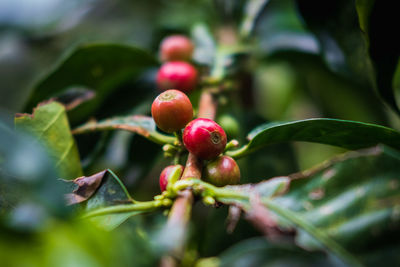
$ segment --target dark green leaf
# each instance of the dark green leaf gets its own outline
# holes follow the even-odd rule
[[[351,74],[352,79],[367,87],[376,88],[381,96],[395,111],[400,112],[397,106],[394,94],[393,79],[399,59],[400,51],[400,43],[397,39],[393,39],[389,31],[383,29],[391,29],[397,22],[397,9],[395,3],[384,3],[380,1],[367,0],[349,1],[343,0],[326,3],[319,1],[305,1],[297,0],[299,10],[310,30],[315,33],[321,44],[323,55],[331,69],[345,76]]]
[[[99,122],[91,121],[73,130],[73,134],[80,134],[92,132],[97,131],[102,131],[113,130],[117,129],[124,130],[139,134],[150,140],[160,144],[170,143],[174,143],[175,138],[157,132],[156,127],[154,120],[150,117],[139,115],[133,115],[135,116],[119,117],[113,118],[105,120]]]
[[[346,261],[356,264],[357,262],[343,247],[354,253],[360,253],[365,256],[365,252],[376,249],[381,245],[397,242],[397,237],[400,232],[399,224],[400,220],[399,211],[400,189],[400,156],[399,152],[383,146],[379,146],[365,151],[350,152],[344,155],[313,169],[289,176],[290,180],[290,186],[286,192],[279,190],[280,194],[275,197],[264,197],[257,189],[261,185],[269,181],[255,185],[249,190],[249,186],[229,186],[215,192],[218,200],[225,203],[238,205],[248,212],[255,208],[252,202],[252,196],[261,196],[260,200],[267,209],[277,216],[272,218],[284,229],[290,228],[294,226],[297,230],[296,240],[298,244],[309,249],[319,249],[322,245],[328,252],[332,252]],[[270,181],[279,185],[276,180],[284,182],[283,178],[279,177]]]
[[[272,244],[264,238],[253,238],[245,240],[234,245],[219,256],[221,267],[226,266],[264,266],[268,265],[279,266],[333,266],[324,255],[320,253],[310,253],[288,244]]]
[[[297,6],[308,28],[315,34],[319,41],[324,59],[332,70],[346,76],[353,73],[353,78],[364,84],[369,84],[370,86],[373,79],[373,72],[369,58],[367,54],[367,45],[360,28],[355,6],[353,1],[340,0],[331,2],[325,4],[319,1],[305,1],[297,0]]]
[[[86,102],[92,100],[95,96],[96,95],[94,91],[84,87],[72,87],[63,92],[62,92],[54,97],[53,99],[58,102],[63,104],[65,107],[67,111],[71,110],[75,108],[81,104]]]
[[[249,37],[255,26],[256,22],[263,10],[266,6],[268,4],[269,0],[248,0],[244,8],[244,14],[242,20],[242,22],[240,28],[240,33],[243,38],[245,38]]]
[[[85,117],[107,99],[114,89],[123,82],[130,80],[144,71],[151,67],[157,66],[157,61],[149,54],[143,50],[135,47],[117,44],[89,44],[80,46],[69,53],[57,64],[51,72],[35,85],[33,89],[32,94],[27,103],[26,108],[28,111],[32,108],[39,102],[55,96],[71,86],[84,86],[93,89],[96,93],[96,98],[84,105],[86,107],[81,109],[80,117]]]
[[[64,106],[56,102],[40,104],[34,111],[32,115],[28,114],[17,114],[15,121],[16,129],[33,134],[46,148],[54,160],[57,170],[58,168],[59,178],[68,179],[72,179],[79,176],[82,176],[82,170],[80,162],[78,150],[74,139],[71,133]]]
[[[216,46],[215,41],[206,24],[199,23],[194,25],[191,31],[191,36],[195,44],[195,50],[193,55],[193,59],[198,63],[211,66],[213,64],[216,52]]]
[[[382,147],[378,147],[364,152],[352,152],[332,162],[326,164],[320,168],[305,172],[292,181],[288,193],[273,200],[281,206],[288,208],[300,215],[305,220],[322,230],[341,244],[353,251],[359,251],[369,247],[378,245],[378,240],[382,239],[384,243],[390,242],[391,233],[400,231],[399,225],[400,217],[398,212],[400,197],[399,187],[400,183],[399,175],[400,171],[400,156],[397,151]],[[315,247],[315,240],[300,230],[297,240],[302,245],[310,248]]]
[[[254,32],[259,40],[260,49],[267,54],[271,54],[275,52],[292,50],[315,54],[320,50],[316,39],[312,34],[305,29],[299,16],[294,1],[290,0],[270,0],[259,16]]]
[[[45,148],[38,143],[33,137],[21,132],[7,128],[1,121],[0,123],[0,229],[3,222],[8,226],[23,231],[27,231],[43,229],[43,225],[51,216],[65,217],[71,209],[67,208],[64,202],[63,195],[66,191],[62,184],[57,180],[58,176],[54,162],[50,157]]]
[[[394,82],[396,70],[400,61],[400,42],[399,38],[393,38],[390,30],[388,32],[382,29],[393,29],[391,28],[398,23],[397,14],[397,6],[395,2],[384,3],[381,1],[363,0],[356,2],[358,14],[360,18],[361,27],[365,27],[364,31],[367,35],[370,56],[375,70],[375,74],[376,84],[378,91],[381,96],[395,111],[400,112],[398,105],[396,101],[394,89],[396,89]],[[361,4],[364,8],[360,7]],[[368,18],[367,22],[364,21]]]
[[[100,208],[109,207],[121,204],[130,204],[134,201],[128,192],[126,188],[117,176],[110,170],[106,170],[101,172],[94,176],[101,180],[101,184],[96,188],[94,194],[89,195],[86,205],[86,211],[93,211]],[[112,230],[117,227],[129,218],[135,215],[144,213],[144,211],[133,211],[131,212],[117,213],[98,216],[89,219],[106,230]]]
[[[302,141],[318,143],[336,146],[348,149],[357,149],[370,147],[381,143],[396,148],[400,149],[400,133],[390,128],[372,124],[359,122],[333,119],[319,118],[311,119],[282,123],[277,122],[273,123],[269,123],[256,128],[249,135],[250,142],[245,146],[239,150],[228,152],[227,154],[234,157],[241,157],[265,146],[275,143],[294,141]]]

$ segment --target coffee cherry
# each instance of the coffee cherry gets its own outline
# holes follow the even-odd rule
[[[231,184],[237,184],[240,179],[240,171],[238,166],[235,160],[228,156],[220,156],[207,164],[205,168],[203,176],[205,181],[217,186],[223,186]]]
[[[187,61],[191,59],[194,50],[194,46],[191,40],[185,36],[181,35],[172,35],[167,37],[161,42],[160,49],[160,56],[162,61]]]
[[[183,93],[177,90],[167,90],[159,95],[153,102],[151,109],[152,116],[157,126],[162,130],[169,133],[175,132],[185,127],[187,123],[191,121],[193,117],[193,110],[192,105],[188,97]]]
[[[182,165],[178,164],[176,165],[171,165],[164,168],[160,175],[159,181],[161,192],[165,191],[167,187],[169,180],[168,180],[173,170],[174,172],[175,168],[179,168],[180,176],[182,175],[184,168]]]
[[[226,145],[227,139],[226,135],[223,129],[215,122],[209,119],[199,118],[192,121],[188,124],[184,130],[183,135],[183,141],[185,146],[188,150],[199,158],[208,160],[216,157],[223,152]]]
[[[162,65],[158,72],[157,77],[157,85],[159,89],[163,90],[172,89],[176,89],[181,91],[187,93],[191,92],[196,87],[197,83],[197,70],[193,66],[188,63],[181,61],[172,61],[174,62],[169,62]]]
[[[229,138],[235,138],[239,135],[240,129],[239,123],[238,122],[234,117],[230,115],[224,114],[217,119],[218,124],[224,129],[226,133]]]

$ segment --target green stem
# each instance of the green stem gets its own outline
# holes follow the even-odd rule
[[[82,218],[87,218],[104,215],[129,212],[138,211],[148,212],[153,211],[161,207],[162,206],[162,202],[158,200],[153,200],[155,201],[139,202],[132,204],[117,205],[103,208],[100,208],[89,212],[83,215]]]
[[[179,131],[174,132],[174,135],[176,139],[178,139],[179,142],[182,142],[182,131],[179,130]]]
[[[247,155],[250,152],[247,149],[247,145],[244,146],[240,148],[239,149],[226,151],[226,153],[225,154],[235,159],[237,159],[242,158],[242,157]]]
[[[176,138],[171,136],[165,135],[158,132],[151,132],[148,137],[149,140],[158,144],[164,145],[165,144],[175,144]]]

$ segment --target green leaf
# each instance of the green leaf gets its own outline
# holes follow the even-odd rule
[[[254,194],[259,195],[261,203],[270,211],[276,215],[277,222],[283,229],[293,227],[297,228],[296,242],[307,249],[318,249],[324,247],[326,251],[332,252],[346,262],[357,264],[357,260],[350,254],[346,250],[366,256],[366,252],[397,241],[394,237],[400,232],[399,224],[400,220],[399,212],[400,188],[400,153],[387,147],[380,146],[367,150],[347,153],[331,161],[309,170],[289,176],[291,184],[287,190],[274,197],[266,197],[254,190],[248,190],[248,186],[241,186],[208,189],[215,195],[217,200],[227,204],[239,205],[246,211],[251,212],[254,205],[251,200]],[[252,186],[257,189],[259,184]]]
[[[300,215],[286,207],[282,207],[280,204],[275,202],[273,196],[262,196],[257,189],[258,185],[227,186],[223,187],[216,187],[212,185],[196,179],[189,179],[181,182],[177,182],[177,188],[182,184],[188,183],[187,185],[192,186],[195,190],[204,191],[202,195],[211,195],[218,201],[225,204],[238,206],[246,212],[249,218],[260,229],[267,230],[263,228],[273,228],[277,226],[274,218],[271,218],[269,210],[277,216],[283,219],[279,221],[284,227],[288,227],[288,223],[306,232],[314,237],[322,246],[326,251],[342,260],[342,262],[353,266],[362,266],[356,258],[336,242],[323,231],[317,228],[310,223],[302,219]],[[284,179],[277,184],[286,183]],[[272,188],[283,188],[280,186],[272,186]],[[283,190],[278,190],[279,195],[283,193]],[[270,233],[269,230],[264,233]],[[262,183],[269,183],[267,181]],[[272,191],[266,190],[270,193]]]
[[[267,7],[264,9],[259,17],[254,30],[256,36],[259,41],[260,48],[267,54],[272,54],[281,51],[296,51],[314,54],[319,53],[319,48],[317,40],[302,24],[301,18],[300,18],[294,1],[288,0],[281,1],[269,1]]]
[[[242,21],[240,27],[240,34],[242,38],[248,38],[253,30],[255,26],[257,20],[260,15],[267,4],[268,4],[269,0],[248,0],[244,9],[244,13]]]
[[[281,244],[274,244],[268,241],[264,238],[259,237],[245,240],[237,243],[219,255],[220,263],[218,266],[224,267],[225,266],[265,266],[269,265],[276,266],[332,266],[328,260],[323,254],[315,252],[307,252],[292,245],[283,243]]]
[[[39,142],[43,144],[51,156],[58,171],[59,178],[67,179],[71,179],[82,175],[82,170],[77,146],[71,133],[64,106],[56,102],[52,102],[42,104],[35,108],[32,115],[28,114],[17,114],[15,120],[16,129],[30,133],[36,137]]]
[[[79,116],[83,118],[89,114],[105,101],[116,87],[122,83],[130,80],[149,68],[157,66],[157,60],[144,50],[131,46],[116,44],[87,44],[79,46],[64,56],[58,64],[54,67],[52,71],[43,78],[34,86],[31,96],[26,105],[26,109],[29,110],[35,106],[38,102],[48,99],[61,93],[69,87],[82,86],[90,88],[96,92],[96,98],[82,105]]]
[[[371,13],[375,0],[356,0],[356,8],[358,15],[359,22],[361,30],[365,33],[368,33],[369,27],[369,17]]]
[[[400,195],[399,187],[400,183],[399,172],[400,154],[396,151],[383,147],[379,147],[363,152],[351,152],[340,158],[325,164],[321,167],[304,173],[292,180],[287,194],[275,198],[274,202],[299,214],[304,220],[319,228],[335,240],[349,249],[355,251],[378,245],[377,237],[389,237],[400,230],[398,226],[400,221],[399,211]],[[296,240],[304,246],[310,248],[315,248],[315,242],[313,238],[301,231]]]
[[[392,2],[386,3],[382,3],[382,1],[364,0],[358,0],[356,3],[357,10],[360,21],[360,25],[366,35],[366,38],[369,50],[368,51],[375,70],[375,82],[380,96],[396,111],[400,113],[398,102],[396,102],[395,93],[396,87],[394,83],[397,68],[400,63],[400,42],[397,38],[393,39],[391,33],[383,30],[391,27],[397,23],[397,8],[396,3]]]
[[[100,185],[97,189],[95,193],[89,198],[86,204],[86,210],[89,212],[100,208],[114,206],[123,203],[131,203],[134,201],[128,192],[126,188],[117,176],[110,170],[106,170],[103,177]],[[134,215],[142,213],[135,211],[133,212],[124,213],[116,214],[110,214],[94,217],[90,219],[90,220],[106,230],[111,230],[117,227],[125,221],[130,217]]]
[[[47,150],[31,136],[9,128],[0,120],[0,229],[3,222],[9,227],[24,231],[38,230],[43,229],[44,223],[51,217],[65,218],[70,214],[71,209],[66,207],[63,196],[67,189],[56,179],[58,175],[56,167]]]
[[[400,133],[390,128],[378,125],[353,121],[322,118],[318,118],[282,123],[276,122],[263,125],[258,127],[248,134],[250,141],[247,145],[240,149],[235,151],[230,151],[226,154],[236,158],[242,157],[256,150],[271,144],[276,143],[292,141],[301,141],[318,143],[336,146],[348,149],[357,149],[370,147],[381,143],[399,149],[400,147]]]
[[[215,41],[209,29],[206,24],[201,23],[197,23],[192,27],[191,32],[191,37],[195,45],[195,50],[193,55],[193,59],[198,63],[206,65],[212,66],[215,58],[216,50],[216,46]]]
[[[109,169],[90,176],[92,177],[82,177],[86,180],[80,184],[78,182],[78,188],[74,190],[74,194],[68,194],[67,199],[75,201],[76,204],[78,202],[74,200],[81,200],[83,195],[86,206],[84,217],[88,218],[95,224],[104,229],[109,231],[114,229],[120,225],[132,216],[145,213],[154,210],[161,206],[154,201],[144,202],[137,202],[131,197],[126,188],[119,178]],[[100,185],[97,184],[100,179]]]
[[[333,1],[328,4],[316,0],[312,1],[304,1],[296,0],[300,12],[310,30],[316,35],[320,42],[324,59],[332,70],[348,77],[367,88],[376,89],[380,95],[396,112],[400,112],[395,100],[393,81],[400,54],[400,41],[393,39],[389,31],[383,30],[391,27],[397,23],[396,3],[385,3],[381,1],[365,0],[349,1],[343,0]]]
[[[92,132],[97,131],[103,131],[119,129],[120,130],[124,130],[139,134],[152,141],[157,143],[162,144],[168,143],[173,144],[176,138],[170,136],[159,133],[156,129],[155,121],[150,117],[139,115],[133,115],[135,116],[119,117],[104,120],[99,122],[91,121],[73,130],[73,134],[80,134]]]

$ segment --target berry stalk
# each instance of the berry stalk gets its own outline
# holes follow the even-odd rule
[[[188,222],[189,222],[194,198],[193,193],[189,188],[180,192],[171,209],[168,220],[167,227],[171,229],[179,229],[183,235],[187,232]],[[217,109],[217,103],[212,95],[207,88],[204,88],[200,98],[198,118],[208,118],[214,121]],[[202,162],[193,154],[189,153],[184,172],[181,179],[194,178],[201,179]],[[160,266],[165,267],[176,266],[176,260],[170,256],[163,256]],[[170,252],[178,259],[181,257],[183,250],[182,244],[177,244],[176,250]]]

